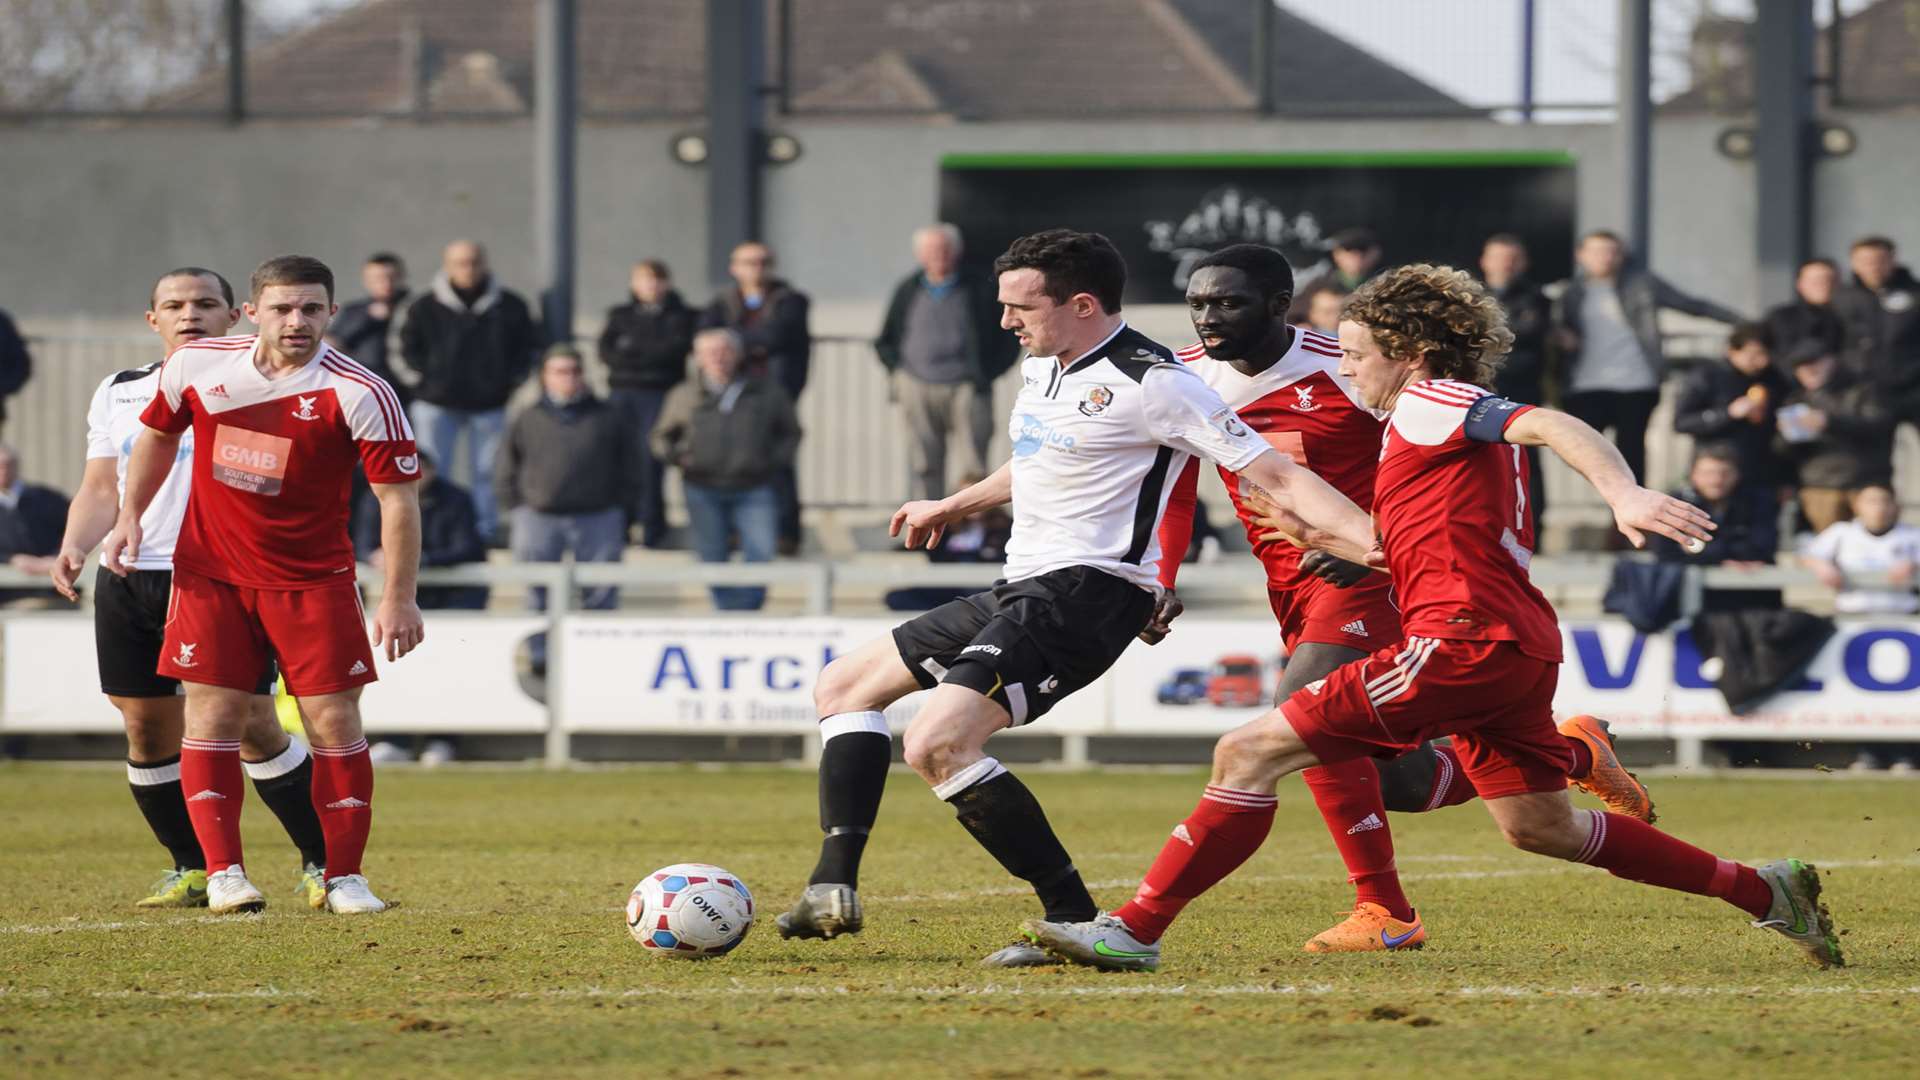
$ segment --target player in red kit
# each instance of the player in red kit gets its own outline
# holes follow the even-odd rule
[[[1225,736],[1216,748],[1213,778],[1195,811],[1173,833],[1132,901],[1087,923],[1027,922],[1031,939],[1071,961],[1108,968],[1151,969],[1159,964],[1160,938],[1185,905],[1251,857],[1271,828],[1277,779],[1313,765],[1395,755],[1438,735],[1452,735],[1462,767],[1508,841],[1523,850],[1602,867],[1622,878],[1725,900],[1793,941],[1824,967],[1843,962],[1814,867],[1786,858],[1755,869],[1691,846],[1627,815],[1573,809],[1565,789],[1573,755],[1550,715],[1562,645],[1554,611],[1528,578],[1526,445],[1546,445],[1595,485],[1636,547],[1653,531],[1682,543],[1705,542],[1714,526],[1705,512],[1637,484],[1617,449],[1587,425],[1565,414],[1509,401],[1485,389],[1513,339],[1500,308],[1484,287],[1457,269],[1420,264],[1390,270],[1350,295],[1341,326],[1341,373],[1351,380],[1363,404],[1390,416],[1375,484],[1374,516],[1381,538],[1321,527],[1295,513],[1289,495],[1276,492],[1263,513],[1275,530],[1350,560],[1388,568],[1406,638],[1297,691],[1278,708]]]
[[[299,702],[314,757],[312,792],[327,846],[325,909],[337,913],[378,912],[386,906],[370,889],[360,867],[370,827],[373,778],[358,706],[361,688],[376,678],[347,527],[352,471],[358,461],[380,502],[386,579],[372,639],[392,661],[417,647],[425,634],[414,594],[420,543],[417,450],[391,386],[321,340],[334,310],[332,273],[317,259],[285,255],[263,263],[252,275],[246,314],[260,329],[258,335],[204,339],[181,347],[167,359],[128,464],[125,500],[103,555],[107,566],[122,574],[141,548],[141,516],[164,480],[184,431],[194,431],[193,482],[174,560],[174,579],[159,672],[186,684],[186,714],[180,776],[194,830],[206,857],[210,911],[259,911],[265,902],[243,869],[239,823],[243,792],[238,748],[251,693],[271,655],[278,657],[288,690]]]
[[[1288,326],[1285,316],[1292,299],[1293,273],[1283,253],[1269,246],[1242,244],[1221,249],[1193,265],[1186,296],[1199,343],[1177,353],[1256,433],[1366,509],[1371,508],[1384,421],[1360,404],[1349,382],[1337,372],[1341,353],[1336,339]],[[1347,918],[1307,942],[1308,952],[1378,951],[1421,947],[1428,932],[1400,886],[1387,811],[1420,812],[1467,801],[1475,795],[1452,747],[1430,743],[1378,766],[1370,756],[1306,769],[1302,774],[1356,888],[1355,908]],[[1308,553],[1267,533],[1235,473],[1222,473],[1223,482],[1266,574],[1269,599],[1289,659],[1275,701],[1401,639],[1400,617],[1391,600],[1388,577],[1321,552]],[[1618,763],[1608,743],[1596,754],[1582,739],[1606,740],[1590,717],[1568,721],[1580,785],[1601,795],[1617,791],[1608,808],[1645,819],[1652,813],[1645,791]],[[1174,590],[1181,555],[1189,545],[1199,468],[1192,461],[1179,477],[1161,528],[1160,582],[1164,588],[1155,623],[1142,638],[1157,641],[1181,608]]]

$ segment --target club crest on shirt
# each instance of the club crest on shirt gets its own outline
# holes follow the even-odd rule
[[[1297,411],[1309,412],[1318,410],[1321,406],[1312,400],[1313,387],[1309,385],[1301,385],[1292,387],[1298,400],[1289,407]]]
[[[321,418],[314,410],[314,405],[317,400],[317,396],[297,396],[297,408],[292,414],[294,418],[306,421],[312,421]]]
[[[1078,404],[1078,410],[1084,415],[1091,417],[1103,414],[1113,401],[1113,392],[1105,386],[1092,386],[1087,388]]]

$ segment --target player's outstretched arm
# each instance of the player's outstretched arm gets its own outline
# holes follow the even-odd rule
[[[171,471],[182,434],[149,427],[138,436],[130,453],[126,474],[126,495],[120,506],[118,518],[107,538],[103,554],[103,563],[113,573],[125,578],[138,555],[142,539],[141,518]]]
[[[1277,451],[1259,455],[1238,473],[1258,487],[1249,493],[1262,511],[1261,520],[1299,546],[1317,548],[1356,564],[1380,566],[1374,527],[1370,515],[1312,471]]]
[[[50,573],[56,591],[71,602],[78,599],[74,586],[82,571],[88,554],[110,532],[118,516],[119,500],[115,459],[110,457],[87,459],[81,484],[70,504],[65,531]]]
[[[1008,503],[1012,496],[1012,467],[1009,461],[983,480],[941,500],[912,500],[895,511],[890,523],[889,536],[903,537],[905,547],[932,549],[938,542],[948,523]]]
[[[1716,526],[1706,512],[1683,501],[1639,485],[1617,448],[1595,429],[1576,418],[1556,410],[1536,407],[1516,415],[1505,427],[1504,440],[1518,445],[1546,446],[1589,481],[1613,510],[1618,528],[1638,548],[1646,546],[1645,532],[1659,533],[1694,551],[1709,541]]]
[[[424,621],[416,600],[417,580],[421,546],[421,524],[417,483],[370,485],[380,506],[384,584],[374,620],[373,641],[376,649],[383,649],[389,662],[401,658],[424,641]]]

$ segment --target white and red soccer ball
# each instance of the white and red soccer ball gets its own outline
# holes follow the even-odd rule
[[[673,864],[649,874],[632,891],[625,908],[628,931],[651,955],[700,958],[724,955],[741,943],[754,921],[754,903],[747,885],[733,874],[713,864]]]

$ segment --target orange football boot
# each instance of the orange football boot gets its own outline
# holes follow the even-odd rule
[[[1579,740],[1589,748],[1594,763],[1587,777],[1570,781],[1570,785],[1601,799],[1609,811],[1638,819],[1651,825],[1657,820],[1653,801],[1645,786],[1621,764],[1614,751],[1612,738],[1607,723],[1589,715],[1577,715],[1558,725],[1558,731],[1566,738]]]
[[[1346,919],[1312,938],[1304,947],[1304,952],[1315,953],[1407,950],[1421,948],[1428,937],[1416,911],[1411,922],[1394,919],[1384,907],[1370,902],[1360,902]]]

